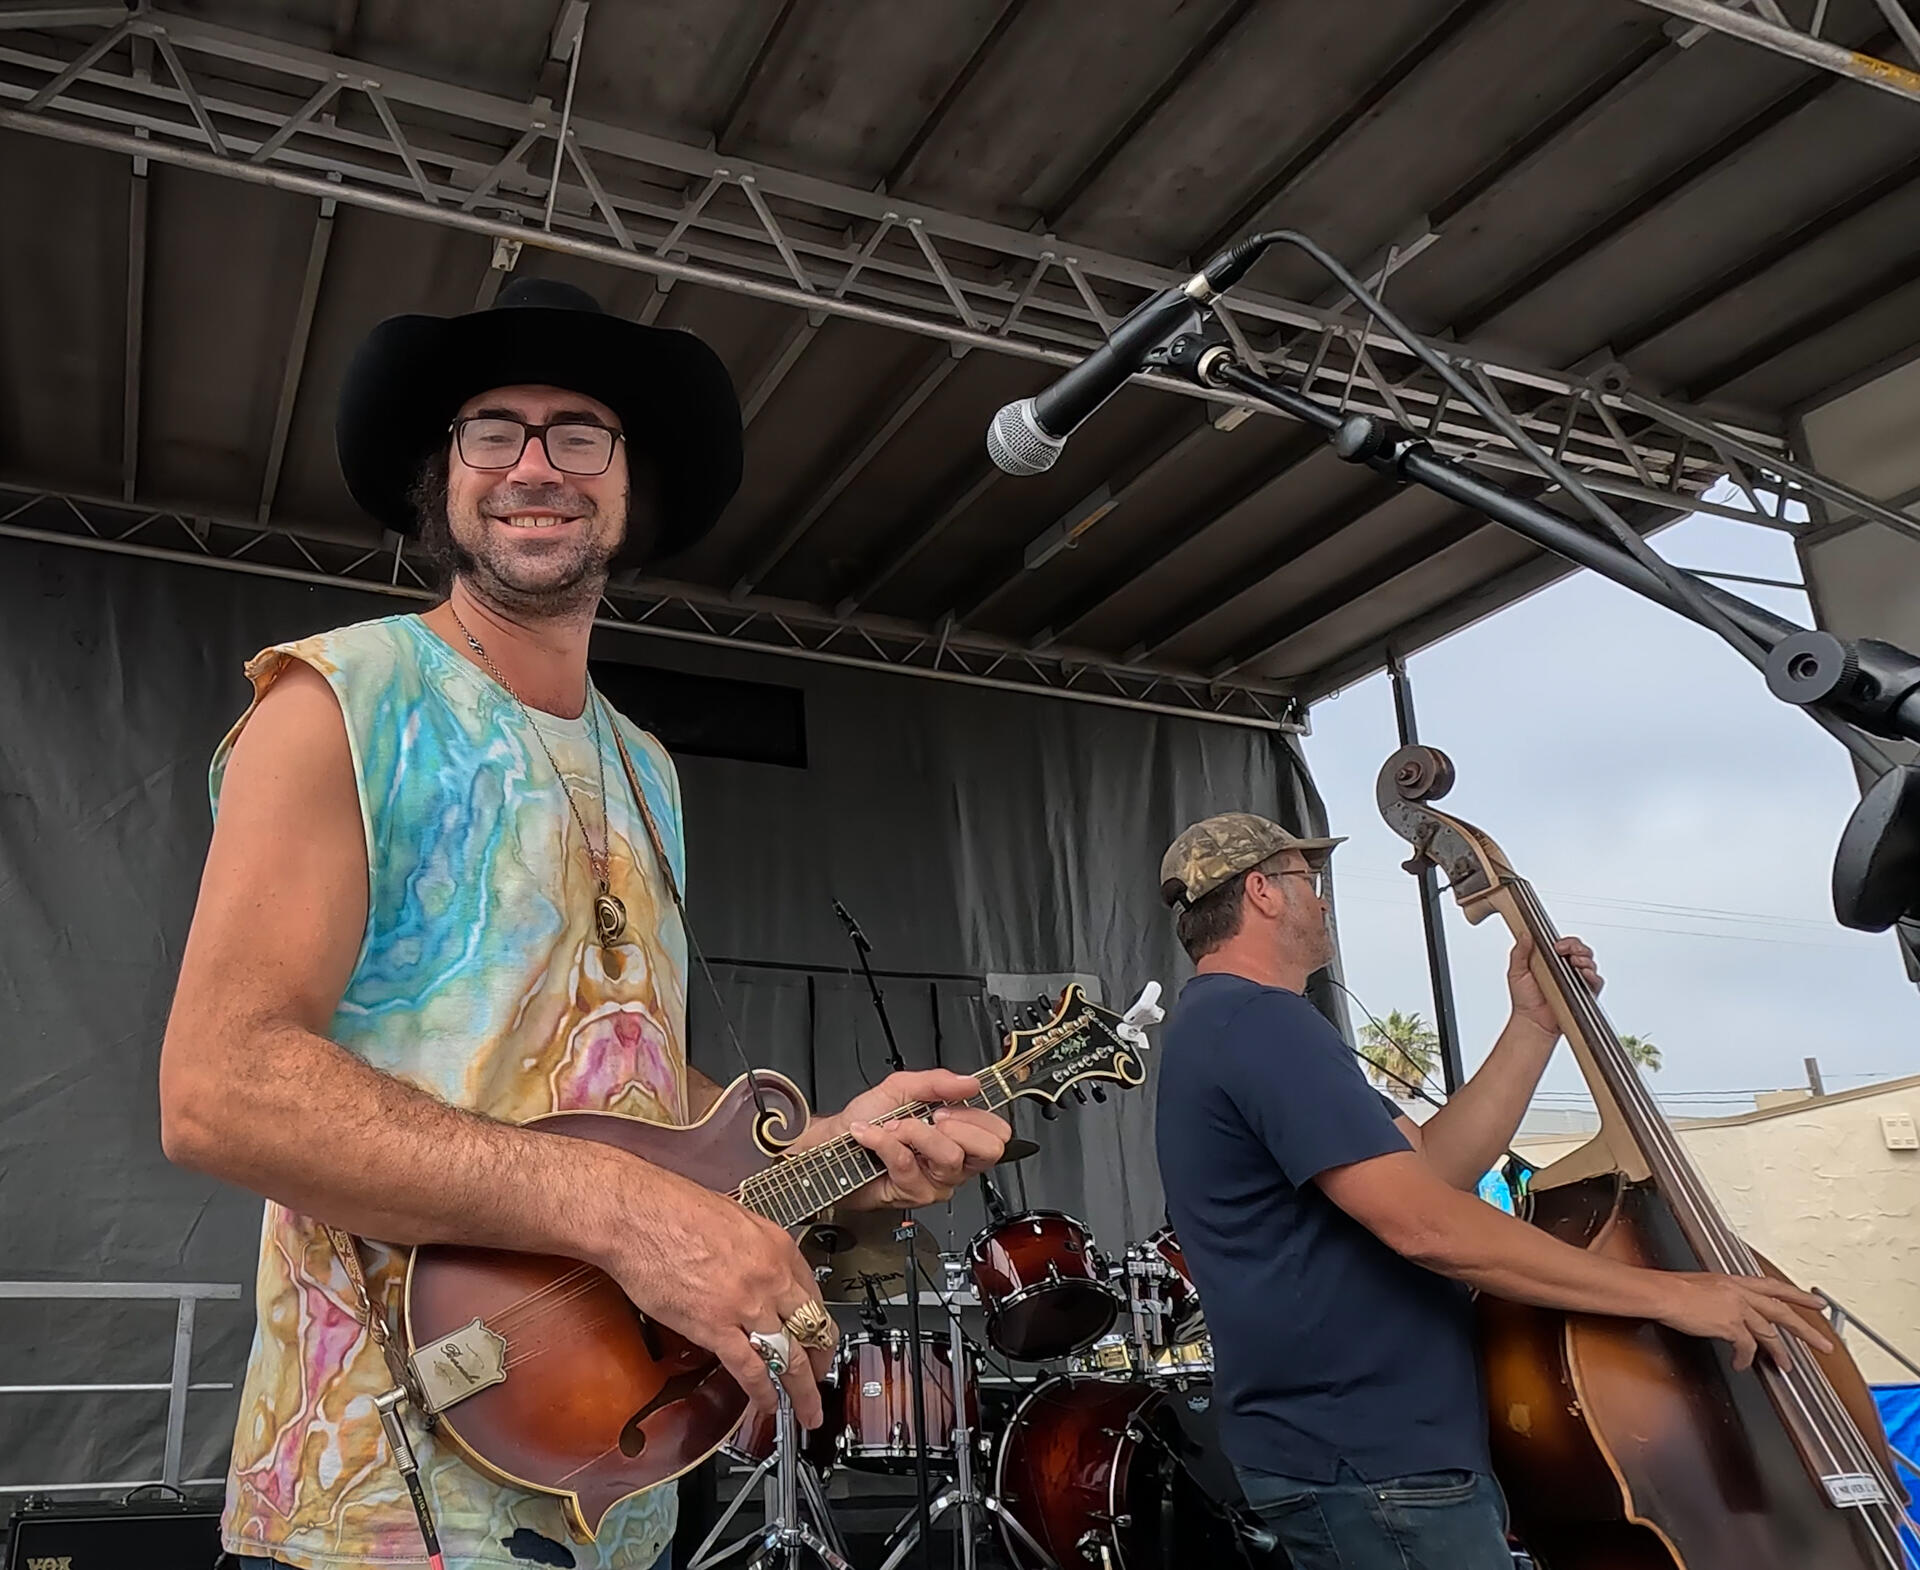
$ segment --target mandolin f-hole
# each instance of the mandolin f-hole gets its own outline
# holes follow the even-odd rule
[[[643,1410],[635,1413],[622,1428],[618,1440],[618,1447],[624,1456],[631,1458],[640,1456],[646,1448],[647,1438],[642,1424],[647,1412]]]

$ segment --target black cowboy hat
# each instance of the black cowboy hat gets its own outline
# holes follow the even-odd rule
[[[661,524],[652,554],[669,555],[692,544],[710,529],[741,483],[743,441],[739,404],[729,373],[715,351],[689,332],[647,326],[610,315],[584,289],[554,280],[531,278],[511,282],[489,309],[451,318],[404,314],[379,322],[357,350],[343,380],[336,417],[336,448],[344,477],[354,499],[384,526],[409,536],[419,527],[409,493],[427,456],[448,442],[448,427],[464,402],[491,387],[547,385],[588,395],[616,411],[631,449],[646,453],[658,473]],[[642,552],[623,549],[615,567],[638,566]]]

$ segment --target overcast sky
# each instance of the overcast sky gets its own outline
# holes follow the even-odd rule
[[[1905,978],[1892,937],[1849,932],[1833,921],[1827,884],[1834,844],[1857,798],[1846,753],[1799,712],[1771,698],[1758,674],[1714,636],[1585,571],[1415,656],[1409,664],[1422,739],[1451,753],[1459,778],[1445,806],[1489,832],[1539,891],[1561,930],[1588,938],[1608,979],[1604,1002],[1618,1030],[1652,1037],[1665,1055],[1657,1092],[1738,1092],[1731,1101],[1686,1100],[1670,1108],[1711,1116],[1750,1107],[1750,1091],[1804,1084],[1803,1057],[1817,1056],[1830,1091],[1920,1071],[1920,993]],[[1337,832],[1352,836],[1334,859],[1341,943],[1348,983],[1377,1015],[1395,1008],[1432,1015],[1414,879],[1398,869],[1408,847],[1385,827],[1373,802],[1374,774],[1397,744],[1388,679],[1380,674],[1315,707],[1306,749]],[[1504,925],[1496,918],[1470,928],[1447,899],[1448,930],[1468,1069],[1484,1055],[1506,1014]],[[1696,515],[1656,537],[1657,549],[1677,564],[1798,581],[1790,540],[1770,529]],[[1543,1082],[1540,1105],[1563,1104],[1583,1083],[1563,1047]],[[1812,618],[1803,594],[1728,585],[1807,625]]]

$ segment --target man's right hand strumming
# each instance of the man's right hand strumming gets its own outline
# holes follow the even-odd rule
[[[641,1311],[713,1353],[761,1411],[772,1411],[777,1399],[768,1366],[748,1339],[750,1331],[772,1336],[796,1310],[821,1298],[811,1270],[787,1232],[728,1198],[660,1169],[644,1168],[646,1186],[637,1214],[597,1260]],[[817,1379],[831,1363],[831,1352],[796,1347],[784,1378],[799,1422],[808,1429],[819,1426],[823,1413]]]

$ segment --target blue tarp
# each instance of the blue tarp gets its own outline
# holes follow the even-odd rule
[[[1920,1461],[1920,1384],[1875,1385],[1874,1392],[1891,1447],[1906,1457]],[[1920,1567],[1920,1542],[1909,1529],[1901,1533],[1905,1541],[1909,1566]],[[1910,1494],[1920,1502],[1920,1473],[1908,1466],[1900,1465],[1900,1472]]]

